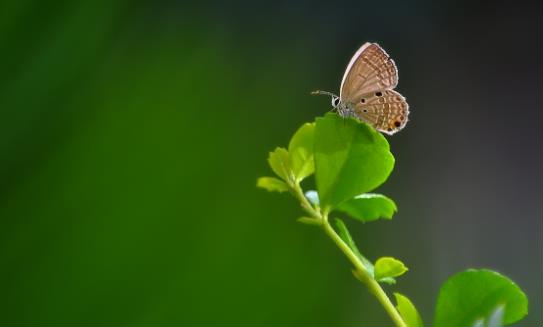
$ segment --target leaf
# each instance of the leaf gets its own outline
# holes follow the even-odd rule
[[[284,182],[281,180],[274,177],[260,177],[257,181],[257,186],[261,188],[265,189],[271,192],[273,191],[282,192],[288,191],[288,185]]]
[[[397,277],[403,275],[408,269],[400,260],[390,257],[382,257],[377,260],[375,264],[375,279],[379,281],[379,280],[392,277]]]
[[[335,218],[336,227],[338,228],[340,237],[349,247],[353,252],[360,260],[368,273],[373,277],[374,273],[374,269],[373,264],[369,260],[364,257],[358,249],[347,228],[343,221],[341,219]]]
[[[329,210],[341,203],[360,194],[369,192],[384,182],[388,177],[394,165],[394,158],[390,152],[387,140],[378,132],[364,123],[359,122],[353,119],[344,119],[335,114],[329,113],[325,117],[316,119],[315,136],[315,168],[317,189],[319,193],[322,206],[325,210]]]
[[[290,155],[292,171],[293,171],[296,181],[299,182],[314,173],[314,137],[315,123],[304,123],[293,136],[289,144],[288,151]]]
[[[297,219],[298,222],[310,225],[314,225],[318,226],[322,225],[322,224],[321,220],[315,218],[307,217],[301,217]]]
[[[434,323],[435,327],[458,327],[471,326],[479,319],[490,316],[497,307],[504,306],[503,323],[505,325],[513,323],[521,319],[527,314],[528,308],[528,299],[521,289],[512,281],[506,277],[496,272],[488,270],[477,270],[471,269],[455,275],[445,282],[440,291],[437,302]]]
[[[391,285],[397,284],[396,283],[396,279],[392,277],[383,277],[378,280],[378,282],[385,283]]]
[[[292,171],[290,163],[290,157],[288,151],[284,148],[278,147],[272,152],[270,152],[268,159],[269,164],[273,171],[282,179],[289,184],[291,181]]]
[[[399,293],[393,293],[396,299],[397,307],[398,311],[407,325],[407,327],[423,327],[423,322],[420,315],[415,307],[411,301],[405,296]]]
[[[357,196],[338,205],[337,209],[348,214],[356,219],[364,222],[368,222],[376,220],[380,218],[391,219],[393,215],[397,210],[395,203],[389,198],[380,194],[366,193]]]
[[[316,191],[312,190],[305,192],[305,194],[306,198],[314,205],[319,206],[320,203],[318,194]]]

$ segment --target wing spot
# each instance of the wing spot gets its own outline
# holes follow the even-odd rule
[[[379,97],[383,96],[382,95],[382,92],[376,92],[375,95]]]
[[[391,130],[393,129],[389,127],[387,130],[389,132],[393,131]]]
[[[400,127],[401,126],[401,122],[399,121],[395,121],[394,125],[397,127]]]
[[[363,103],[365,103],[366,102],[364,98],[361,98],[360,102]]]

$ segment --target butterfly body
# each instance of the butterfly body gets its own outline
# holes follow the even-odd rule
[[[365,43],[355,54],[348,65],[342,80],[339,96],[325,91],[316,91],[312,94],[323,94],[332,96],[332,106],[342,117],[353,117],[366,122],[381,132],[388,134],[393,134],[403,128],[408,121],[409,108],[405,98],[399,93],[393,90],[398,82],[398,75],[395,63],[377,43]]]

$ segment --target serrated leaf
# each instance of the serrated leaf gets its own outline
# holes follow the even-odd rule
[[[421,317],[413,303],[405,296],[399,293],[394,293],[396,300],[397,305],[396,307],[398,311],[407,325],[407,327],[424,327]]]
[[[393,215],[397,210],[395,203],[389,198],[380,194],[370,193],[366,193],[357,196],[338,205],[337,209],[347,214],[356,219],[364,222],[368,222],[376,220],[380,218],[391,219]]]
[[[311,190],[305,193],[306,198],[314,205],[319,206],[320,204],[319,197],[317,191]]]
[[[372,263],[362,255],[351,236],[351,235],[343,221],[341,219],[335,218],[336,227],[338,228],[340,238],[344,241],[358,258],[359,258],[369,275],[373,277],[374,273],[374,268]]]
[[[377,260],[374,266],[375,279],[379,281],[385,278],[396,277],[403,275],[408,269],[400,260],[390,257],[382,257]]]
[[[504,306],[503,319],[503,324],[508,325],[520,320],[528,313],[528,299],[522,290],[512,281],[506,277],[496,272],[488,270],[477,270],[471,269],[455,275],[445,282],[440,291],[437,302],[434,323],[434,327],[458,327],[471,326],[479,319],[489,316],[499,306]]]
[[[299,182],[314,173],[314,135],[315,123],[304,123],[293,136],[289,144],[288,151],[290,155],[292,171],[297,182]]]
[[[317,189],[320,196],[321,205],[325,210],[329,210],[339,204],[360,194],[369,192],[384,182],[388,177],[394,165],[394,158],[390,152],[387,140],[378,132],[364,123],[359,122],[353,119],[342,118],[335,114],[329,113],[325,117],[316,119],[315,136],[315,168]]]
[[[290,157],[288,152],[285,148],[277,147],[274,151],[269,153],[268,161],[270,166],[277,176],[278,176],[286,182],[290,183],[292,179],[291,176],[293,175],[290,163]]]
[[[279,192],[283,192],[288,191],[288,186],[286,183],[279,179],[274,177],[260,177],[257,181],[257,186],[261,188],[265,189],[271,192],[274,191]]]

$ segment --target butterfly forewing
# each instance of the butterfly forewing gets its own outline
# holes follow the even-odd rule
[[[394,62],[382,48],[377,43],[365,43],[352,58],[348,66],[343,78],[340,90],[340,98],[343,103],[355,103],[355,99],[367,94],[382,90],[389,90],[395,88],[398,82],[398,75],[396,66]]]
[[[404,97],[396,91],[390,90],[384,90],[362,95],[354,105],[354,114],[360,119],[367,122],[379,131],[389,134],[393,134],[403,128],[407,122],[409,111],[408,105]]]

